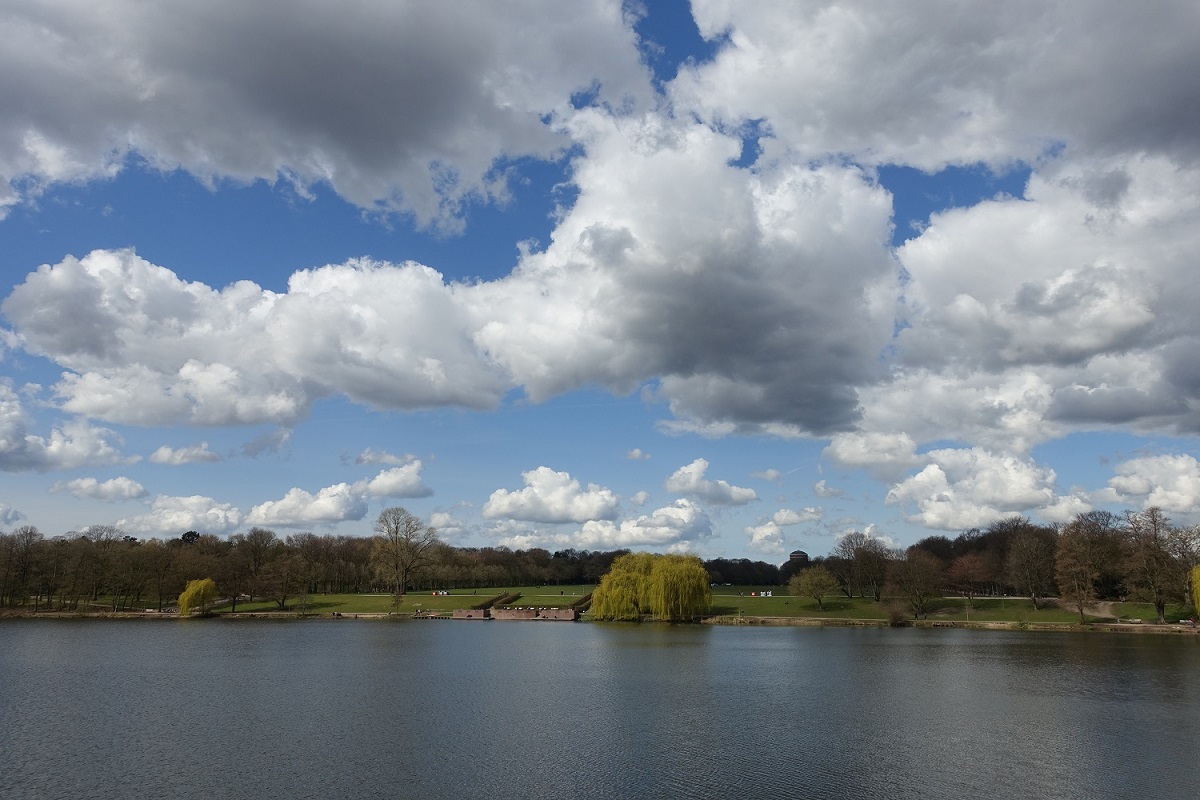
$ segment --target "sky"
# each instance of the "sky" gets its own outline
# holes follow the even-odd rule
[[[1019,515],[1052,525],[1085,511],[1161,507],[1178,525],[1200,523],[1200,281],[1200,6],[1177,2],[646,2],[211,2],[161,5],[130,0],[11,0],[0,7],[0,473],[0,529],[33,524],[49,537],[111,523],[140,538],[250,529],[370,536],[380,509],[404,505],[453,545],[675,551],[782,562],[794,548],[822,556],[853,529],[901,546]]]

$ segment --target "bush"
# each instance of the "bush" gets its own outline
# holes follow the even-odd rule
[[[895,601],[887,603],[886,610],[889,625],[892,627],[906,627],[910,624],[907,618],[907,609],[905,605]]]

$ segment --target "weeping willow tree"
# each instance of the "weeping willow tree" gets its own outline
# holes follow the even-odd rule
[[[621,620],[639,620],[644,613],[649,613],[650,603],[647,587],[655,556],[648,553],[635,553],[621,556],[614,560],[609,572],[602,577],[599,585],[593,594],[591,610],[594,619],[612,621]]]
[[[1200,564],[1193,567],[1190,574],[1191,594],[1193,608],[1194,612],[1200,614]]]
[[[208,604],[217,596],[217,588],[215,582],[210,578],[206,578],[189,581],[184,591],[178,598],[180,616],[186,616],[194,608],[199,607],[202,614],[206,612]]]
[[[700,560],[694,556],[637,553],[621,556],[615,560],[609,573],[604,576],[594,594],[591,609],[594,618],[598,620],[640,620],[646,613],[659,620],[673,621],[691,620],[711,609],[711,593],[708,574]]]
[[[658,557],[653,566],[650,578],[650,605],[652,614],[657,618],[672,621],[693,620],[696,616],[707,613],[711,609],[712,599],[708,573],[698,557],[682,555],[666,555]]]

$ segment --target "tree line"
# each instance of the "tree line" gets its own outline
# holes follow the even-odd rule
[[[451,589],[515,586],[597,584],[626,549],[607,551],[454,547],[439,539],[434,529],[398,506],[381,512],[371,536],[326,535],[304,532],[283,536],[261,527],[223,538],[190,530],[178,538],[138,539],[112,526],[100,525],[50,538],[31,525],[0,534],[0,606],[65,610],[144,608],[164,609],[173,606],[190,581],[213,578],[222,597],[240,600],[272,600],[282,609],[320,593],[390,593],[398,596],[410,590]],[[1024,518],[1005,518],[984,529],[967,530],[956,537],[930,536],[901,551],[862,532],[842,537],[828,556],[777,565],[762,561],[719,558],[701,562],[710,583],[749,586],[784,586],[805,567],[817,566],[826,573],[819,597],[837,593],[881,600],[885,595],[905,600],[915,615],[927,614],[931,600],[951,591],[971,600],[978,595],[1023,595],[1038,605],[1051,596],[1079,613],[1098,600],[1138,599],[1153,603],[1161,621],[1168,602],[1186,602],[1191,569],[1200,565],[1200,529],[1175,526],[1158,508],[1118,515],[1102,511],[1088,512],[1061,526],[1039,526]]]
[[[789,584],[793,593],[821,598],[837,593],[881,599],[886,596],[904,599],[915,616],[927,616],[931,602],[949,591],[962,595],[970,604],[977,595],[1018,595],[1030,598],[1035,608],[1053,595],[1062,606],[1074,610],[1083,622],[1086,609],[1100,600],[1136,600],[1153,604],[1158,622],[1164,622],[1167,603],[1188,603],[1196,588],[1191,585],[1200,563],[1200,527],[1175,527],[1158,507],[1118,514],[1100,510],[1082,513],[1063,526],[1039,526],[1022,517],[1005,518],[984,529],[971,529],[952,539],[942,535],[928,537],[901,551],[861,532],[843,537],[827,557],[815,559],[810,567],[796,575]]]
[[[165,609],[173,606],[190,582],[212,577],[221,595],[236,604],[243,600],[271,600],[281,609],[321,593],[389,593],[399,596],[410,590],[452,589],[515,586],[597,584],[615,560],[630,550],[514,550],[504,547],[454,547],[439,539],[435,530],[401,507],[381,511],[371,536],[327,535],[305,532],[283,536],[261,526],[224,538],[192,530],[176,538],[138,538],[108,524],[49,538],[30,524],[0,535],[0,607],[63,610]],[[766,585],[780,584],[779,566],[745,559],[715,559],[704,564],[714,581]]]
[[[113,526],[100,525],[50,538],[28,525],[0,535],[0,606],[61,610],[163,609],[173,606],[190,581],[213,578],[222,596],[233,600],[272,600],[282,609],[317,593],[403,593],[415,590],[596,583],[623,550],[610,552],[566,549],[552,553],[543,549],[516,551],[502,547],[453,547],[438,539],[435,530],[401,507],[382,511],[372,536],[326,535],[304,532],[283,536],[261,526],[224,538],[191,530],[177,538],[136,538]]]

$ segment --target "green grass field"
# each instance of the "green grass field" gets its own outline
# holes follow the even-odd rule
[[[409,592],[395,605],[391,594],[310,594],[305,598],[298,596],[288,597],[287,613],[331,614],[335,612],[343,614],[381,614],[391,612],[410,614],[418,612],[450,613],[455,610],[468,608],[487,599],[505,594],[520,593],[520,597],[513,605],[552,608],[567,607],[593,590],[594,586],[548,586],[544,587],[491,587],[474,590],[468,589],[450,590],[448,595],[436,595],[431,592]],[[253,602],[238,601],[236,613],[270,613],[280,611],[275,601],[257,599]],[[229,613],[231,604],[226,601],[218,603],[209,610],[218,614]]]
[[[1153,623],[1157,621],[1155,609],[1151,603],[1132,603],[1112,603],[1112,610],[1114,615],[1124,620],[1138,619],[1146,623]],[[1165,610],[1166,623],[1177,623],[1181,620],[1189,620],[1197,613],[1191,607],[1178,603],[1167,603]]]
[[[878,604],[869,598],[833,596],[823,598],[824,609],[819,609],[815,599],[789,596],[784,587],[720,586],[713,588],[713,613],[724,616],[801,617],[843,619],[887,620],[890,605],[895,604],[900,607],[905,618],[912,618],[911,610],[902,599],[885,597]],[[963,597],[941,597],[930,602],[929,618],[957,621],[1074,623],[1080,618],[1071,608],[1059,608],[1054,601],[1040,601],[1041,608],[1035,610],[1031,601],[1023,598],[976,598],[970,608]],[[1119,619],[1140,619],[1144,622],[1154,622],[1156,618],[1153,606],[1147,603],[1113,603],[1111,616],[1088,616],[1088,622],[1113,622]],[[1181,604],[1170,604],[1167,609],[1167,621],[1172,622],[1190,618],[1191,609]],[[772,597],[761,597],[763,591],[774,592]]]
[[[595,589],[593,585],[529,587],[495,587],[452,590],[446,595],[412,591],[395,604],[390,594],[315,594],[289,597],[285,614],[387,614],[392,611],[406,616],[419,613],[447,614],[504,594],[521,593],[514,607],[566,608]],[[891,607],[897,606],[903,619],[912,619],[910,608],[901,599],[885,597],[878,603],[868,598],[834,595],[823,598],[823,610],[813,598],[789,596],[785,587],[737,586],[715,586],[713,590],[712,614],[723,617],[803,618],[888,621]],[[930,602],[929,620],[985,622],[1076,623],[1079,615],[1071,608],[1059,608],[1054,601],[1042,601],[1042,608],[1034,610],[1031,600],[1019,598],[976,598],[970,609],[962,597],[941,597]],[[1088,615],[1088,622],[1141,621],[1148,624],[1157,621],[1153,606],[1147,603],[1105,603],[1106,615]],[[239,601],[236,613],[273,614],[281,612],[274,601],[257,599],[253,602]],[[1190,618],[1194,611],[1181,603],[1168,604],[1166,617],[1169,624]],[[213,605],[210,611],[218,616],[231,612],[228,600]],[[90,607],[100,612],[106,608],[104,597]],[[761,596],[764,591],[773,593],[770,597]]]

